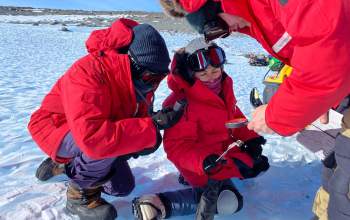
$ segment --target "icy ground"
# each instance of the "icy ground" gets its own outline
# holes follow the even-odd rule
[[[70,32],[59,31],[59,27],[44,25],[39,28],[28,25],[0,24],[0,161],[0,220],[24,220],[78,219],[65,209],[66,177],[62,175],[45,182],[39,182],[35,176],[35,172],[40,163],[47,157],[34,143],[27,129],[27,124],[32,113],[39,108],[41,101],[50,90],[58,78],[79,58],[86,54],[84,43],[93,29],[83,27],[69,26]],[[236,214],[224,217],[216,215],[215,219],[264,220],[296,220],[309,219],[313,216],[312,207],[314,196],[321,184],[320,163],[315,156],[296,142],[295,137],[281,137],[277,135],[266,135],[268,142],[264,148],[264,154],[268,156],[271,163],[271,168],[264,176],[251,180],[233,180],[244,197],[245,204],[243,210]],[[129,162],[135,176],[137,186],[130,196],[123,198],[102,195],[118,209],[119,219],[133,219],[131,211],[131,201],[134,197],[152,193],[184,188],[178,182],[178,171],[167,159],[162,147],[154,154]],[[225,67],[226,72],[233,78],[235,94],[241,109],[249,117],[253,109],[249,103],[249,92],[255,85],[262,93],[263,87],[261,80],[268,67],[253,67],[249,66],[246,58],[237,55],[248,53],[266,53],[254,39],[230,37],[216,42],[226,50],[229,63]],[[197,36],[191,35],[163,33],[171,54]],[[170,92],[164,80],[156,93],[155,109],[159,109],[163,101]],[[194,215],[183,217],[175,217],[171,219],[195,219]]]

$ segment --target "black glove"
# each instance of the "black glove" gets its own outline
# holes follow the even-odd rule
[[[244,146],[241,147],[242,152],[247,151],[247,152],[253,159],[260,158],[263,150],[261,145],[263,145],[266,143],[266,139],[263,138],[265,137],[260,136],[255,138],[254,138],[244,142]]]
[[[257,163],[252,167],[254,168],[249,168],[243,167],[239,168],[241,174],[245,179],[254,178],[258,176],[259,176],[260,173],[265,172],[270,168],[269,161],[268,163],[268,158],[262,155],[261,156],[261,161]]]
[[[157,140],[155,146],[154,146],[150,148],[145,148],[139,151],[132,153],[120,156],[119,156],[122,160],[126,161],[130,159],[131,159],[132,156],[135,160],[136,159],[140,156],[143,156],[148,155],[155,152],[158,149],[162,142],[162,138],[161,134],[157,131]]]
[[[204,160],[202,164],[202,168],[204,172],[209,172],[214,169],[216,169],[218,165],[216,161],[220,156],[216,154],[212,154],[210,155],[204,159]],[[211,165],[210,167],[207,166]],[[208,167],[207,169],[204,168]]]
[[[152,120],[153,120],[158,130],[170,129],[171,128],[180,121],[184,113],[184,110],[174,111],[173,112],[173,107],[166,107],[158,111],[153,117],[152,115]]]

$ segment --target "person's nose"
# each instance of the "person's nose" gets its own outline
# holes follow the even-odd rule
[[[210,74],[209,77],[209,82],[214,82],[215,78],[216,79],[213,74]]]
[[[209,81],[210,83],[214,82],[215,78],[214,79],[213,75],[210,75]]]

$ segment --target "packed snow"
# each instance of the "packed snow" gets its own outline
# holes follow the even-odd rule
[[[34,175],[39,165],[47,156],[40,150],[32,139],[27,129],[27,125],[32,113],[39,108],[42,100],[60,76],[78,59],[87,53],[84,44],[92,30],[99,28],[77,27],[73,25],[68,26],[69,32],[59,31],[60,27],[47,25],[36,26],[20,24],[0,24],[0,131],[0,220],[28,220],[79,219],[67,211],[65,207],[66,199],[66,186],[67,178],[63,175],[53,178],[46,182],[39,182]],[[288,137],[283,137],[276,135],[264,135],[268,142],[264,147],[264,153],[269,159],[271,167],[265,175],[254,179],[244,180],[232,179],[244,197],[244,209],[238,213],[228,216],[214,216],[218,220],[232,219],[249,220],[281,220],[310,219],[313,215],[312,210],[313,200],[317,190],[321,185],[321,165],[316,156],[296,142],[296,136]],[[134,219],[131,210],[131,202],[133,198],[147,194],[185,188],[177,182],[179,173],[172,163],[168,160],[162,147],[155,153],[129,162],[136,179],[136,187],[129,197],[119,198],[106,195],[102,196],[117,208],[119,219]],[[268,54],[254,39],[248,38],[231,37],[215,41],[226,50],[228,62],[225,67],[225,71],[234,79],[234,90],[239,106],[248,118],[253,110],[249,103],[249,94],[251,89],[256,86],[262,94],[263,88],[261,81],[269,67],[255,67],[248,65],[248,59],[238,55],[249,53],[258,54]],[[172,58],[175,51],[184,46],[198,35],[162,33]],[[163,101],[171,92],[164,79],[156,93],[155,110],[160,109]],[[194,215],[183,217],[174,217],[171,219],[194,219]]]

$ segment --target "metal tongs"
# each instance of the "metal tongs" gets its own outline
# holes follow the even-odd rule
[[[219,163],[220,163],[223,158],[225,157],[229,150],[230,150],[235,147],[235,146],[240,147],[242,146],[244,142],[243,142],[239,140],[235,142],[230,145],[229,146],[226,151],[222,153],[220,157],[214,162]],[[211,165],[207,165],[209,166],[205,167],[205,170],[210,167],[211,167]]]

